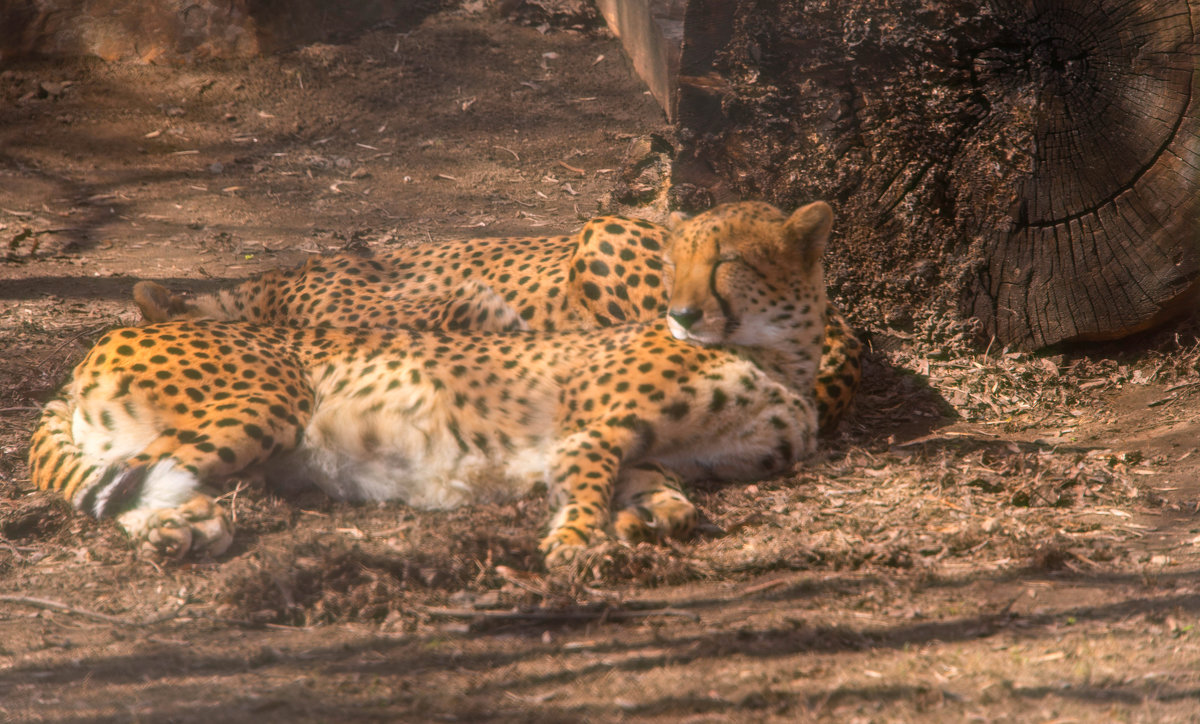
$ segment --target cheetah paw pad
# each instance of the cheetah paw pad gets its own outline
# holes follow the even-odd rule
[[[196,557],[214,557],[224,553],[232,543],[233,535],[232,527],[223,508],[210,498],[200,495],[180,506],[152,511],[146,518],[140,535],[142,551],[158,557],[178,559],[188,555]]]

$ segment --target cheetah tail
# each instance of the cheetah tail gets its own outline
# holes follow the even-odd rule
[[[30,475],[35,486],[40,489],[58,492],[76,508],[100,518],[109,512],[110,503],[127,496],[121,494],[123,488],[140,485],[141,480],[130,480],[129,469],[90,458],[75,442],[72,427],[74,406],[64,393],[47,404],[32,439],[29,453]]]

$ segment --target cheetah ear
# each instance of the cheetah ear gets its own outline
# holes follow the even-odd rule
[[[802,262],[807,269],[819,262],[825,250],[826,244],[832,228],[833,214],[831,207],[825,201],[817,201],[802,207],[794,212],[784,224],[786,238],[792,254]]]
[[[183,298],[171,292],[161,285],[154,282],[143,281],[135,284],[133,290],[133,295],[135,303],[139,308],[145,321],[150,322],[164,322],[184,316],[187,310]]]
[[[665,222],[665,226],[671,232],[668,237],[663,249],[663,260],[669,264],[673,264],[672,249],[675,236],[674,232],[678,231],[680,227],[692,217],[690,215],[680,211],[674,211],[669,214]]]

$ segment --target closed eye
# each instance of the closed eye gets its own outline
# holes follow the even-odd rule
[[[760,278],[765,279],[766,275],[757,267],[744,260],[740,255],[732,254],[719,255],[714,264],[713,271],[714,275],[718,267],[724,263],[732,263],[749,270],[755,275]]]

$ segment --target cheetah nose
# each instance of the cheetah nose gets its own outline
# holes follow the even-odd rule
[[[679,324],[684,329],[690,329],[703,315],[703,310],[693,307],[688,307],[680,309],[670,309],[669,316]]]

